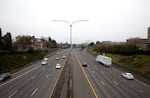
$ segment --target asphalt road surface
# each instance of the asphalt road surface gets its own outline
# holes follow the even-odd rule
[[[122,71],[119,70],[113,67],[113,66],[108,68],[95,61],[96,58],[84,50],[83,51],[79,49],[73,49],[71,53],[70,54],[70,49],[62,49],[57,51],[60,53],[56,52],[55,52],[48,57],[48,64],[43,66],[41,65],[41,61],[40,61],[29,66],[13,74],[12,75],[11,79],[8,80],[3,82],[0,82],[0,98],[51,98],[52,93],[53,93],[58,82],[61,77],[61,73],[66,67],[60,68],[62,69],[55,69],[55,64],[59,63],[63,66],[69,66],[71,73],[69,85],[68,87],[71,87],[72,91],[70,89],[72,95],[71,98],[149,98],[150,96],[150,86],[135,78],[134,80],[127,80],[122,77],[121,76]],[[65,53],[68,57],[67,64],[65,64],[67,57],[66,59],[62,59],[62,55],[64,55]],[[85,62],[89,65],[87,67],[83,67],[81,63]],[[56,56],[60,58],[60,60],[56,60]],[[61,94],[67,94],[62,91],[63,93]],[[69,91],[69,90],[64,90],[66,91],[64,92]]]
[[[56,82],[56,80],[62,69],[55,69],[55,65],[58,63],[63,64],[65,60],[66,59],[62,59],[62,55],[64,54],[68,54],[68,50],[60,50],[59,53],[52,53],[54,54],[48,57],[48,61],[47,65],[43,65],[42,67],[41,62],[42,60],[34,64],[19,71],[13,74],[12,75],[11,79],[8,80],[0,83],[0,98],[50,98],[51,94],[52,93],[54,89],[54,85]],[[61,60],[56,60],[56,57],[59,57],[60,59]]]
[[[78,62],[81,66],[83,62],[85,62],[89,65],[87,67],[83,67],[84,71],[82,72],[85,72],[92,85],[93,88],[91,88],[91,90],[95,96],[95,98],[150,98],[150,86],[146,84],[141,81],[137,80],[135,76],[135,79],[133,80],[127,80],[122,77],[121,76],[122,71],[119,70],[115,68],[111,67],[106,67],[95,61],[95,57],[88,53],[84,50],[85,51],[82,51],[78,49],[77,49],[73,51],[76,56],[76,59],[78,59]],[[92,98],[87,96],[86,98]],[[93,89],[94,89],[95,92],[93,92]],[[77,98],[81,98],[83,97],[79,97]],[[78,76],[80,76],[79,74]],[[80,85],[82,85],[81,83]],[[75,96],[74,98],[76,98]]]

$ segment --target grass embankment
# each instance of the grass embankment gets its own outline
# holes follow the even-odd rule
[[[35,51],[31,53],[25,52],[27,53],[19,53],[5,54],[0,54],[0,73],[5,72],[12,71],[16,69],[24,66],[32,62],[40,59],[44,57],[43,56],[48,52],[46,51]]]
[[[117,65],[118,66],[128,69],[137,73],[144,76],[149,79],[150,79],[150,56],[146,55],[134,55],[128,56],[116,54],[107,54],[107,56],[112,57],[113,63]]]

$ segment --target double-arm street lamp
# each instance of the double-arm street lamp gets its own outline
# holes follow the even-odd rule
[[[70,47],[72,50],[72,28],[73,24],[77,23],[78,22],[89,21],[87,20],[78,20],[74,21],[71,23],[65,20],[52,20],[55,21],[60,22],[64,22],[68,24],[69,24],[70,28]]]

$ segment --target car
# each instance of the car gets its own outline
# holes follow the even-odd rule
[[[82,66],[85,67],[87,67],[89,65],[85,62],[83,62]]]
[[[64,55],[61,57],[64,59],[67,57]]]
[[[129,80],[133,80],[134,78],[133,74],[128,72],[124,72],[123,74],[122,72],[122,76],[127,79]]]
[[[0,75],[0,81],[3,81],[8,79],[12,76],[11,75],[10,73],[4,73]]]
[[[56,60],[59,60],[59,57],[56,57]]]
[[[61,64],[56,64],[56,67],[54,68],[59,69],[61,68]]]
[[[48,58],[46,57],[43,59],[46,61],[48,61]]]
[[[44,60],[40,63],[43,65],[46,65],[47,63],[48,62]]]

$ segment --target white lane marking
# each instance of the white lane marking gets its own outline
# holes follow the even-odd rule
[[[33,79],[37,76],[34,76],[30,79]]]
[[[142,90],[139,91],[142,93],[144,93],[144,91]]]
[[[34,68],[18,76],[0,85],[0,87],[1,87],[9,83],[10,82],[15,80],[23,76],[36,69],[41,66],[38,66]]]
[[[105,87],[105,84],[102,80],[101,82]]]
[[[95,71],[91,71],[94,73],[95,75]]]
[[[138,83],[139,82],[144,85],[148,87],[150,87],[150,85],[147,84],[139,80],[135,79]]]
[[[49,73],[46,77],[47,79],[49,77]]]
[[[114,80],[113,79],[113,83],[117,85],[118,86],[120,85]]]
[[[147,84],[137,79],[133,79],[136,81],[146,86],[146,87],[150,87],[150,85]],[[123,72],[118,69],[113,67],[112,68],[112,69],[118,71],[120,73],[121,73]]]
[[[36,92],[38,89],[37,87],[32,93],[31,96],[33,96]]]
[[[18,91],[16,90],[15,92],[11,94],[8,98],[12,98]]]
[[[104,74],[104,71],[101,71],[102,74]]]

